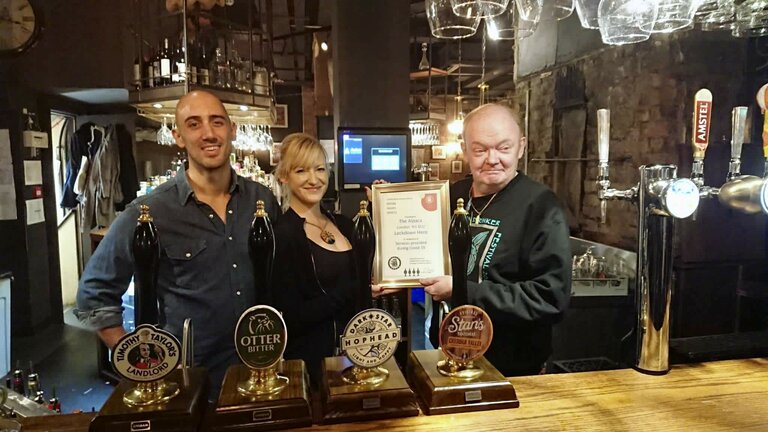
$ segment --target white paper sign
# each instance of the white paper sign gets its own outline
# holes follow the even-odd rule
[[[26,203],[27,221],[27,225],[30,225],[43,222],[45,221],[43,202],[42,197],[37,199],[27,200]]]
[[[9,129],[0,129],[0,165],[10,164],[12,161],[10,144]]]
[[[41,161],[35,160],[24,160],[24,171],[25,185],[39,185],[43,183],[42,176],[42,165]]]
[[[17,220],[16,197],[15,190],[13,184],[9,185],[0,185],[0,220]]]

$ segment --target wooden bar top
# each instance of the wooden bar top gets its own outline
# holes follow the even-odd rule
[[[557,374],[511,378],[520,401],[520,408],[513,409],[433,416],[420,415],[416,417],[321,426],[297,429],[293,431],[372,431],[376,430],[399,431],[487,431],[536,430],[645,431],[654,430],[673,431],[768,430],[768,358],[762,358],[679,365],[674,365],[670,373],[662,376],[645,375],[630,369],[563,374]],[[34,426],[23,421],[25,431],[57,430],[44,427],[39,421]]]

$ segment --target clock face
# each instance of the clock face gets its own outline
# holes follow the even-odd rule
[[[38,31],[35,13],[32,6],[28,0],[0,0],[0,53],[15,52],[20,52],[31,46]]]

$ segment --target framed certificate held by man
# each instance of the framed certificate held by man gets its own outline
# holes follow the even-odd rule
[[[372,188],[374,227],[376,235],[376,247],[373,273],[374,283],[387,288],[396,288],[419,287],[418,279],[451,274],[450,260],[448,250],[448,231],[450,220],[449,181],[428,181],[403,183],[375,184]]]

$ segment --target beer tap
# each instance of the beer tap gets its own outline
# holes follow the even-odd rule
[[[367,207],[369,203],[365,200],[361,200],[359,206],[359,211],[353,220],[354,226],[354,238],[353,236],[354,249],[357,254],[357,264],[361,282],[358,295],[356,297],[356,310],[358,312],[371,307],[372,303],[371,292],[371,282],[372,268],[376,245],[374,228]]]
[[[601,216],[600,223],[604,225],[607,221],[607,200],[618,199],[632,201],[636,199],[637,195],[637,188],[635,187],[625,190],[618,190],[610,187],[609,172],[609,162],[610,122],[610,110],[606,109],[600,109],[597,111],[598,119],[598,176],[597,180],[598,188],[598,197],[600,201],[600,212]]]
[[[274,231],[268,215],[265,210],[265,203],[261,200],[256,201],[256,209],[249,233],[248,241],[249,251],[249,255],[253,268],[256,294],[256,298],[261,302],[265,304],[272,304],[272,275],[275,247]]]
[[[731,157],[727,182],[720,188],[718,196],[720,202],[731,208],[747,214],[768,213],[768,180],[752,175],[741,175],[740,171],[741,159],[741,151],[745,136],[746,125],[747,107],[734,107],[732,114],[732,122]]]
[[[727,181],[733,180],[741,175],[741,155],[744,138],[748,108],[744,106],[739,106],[732,109],[732,126],[731,149],[731,157],[729,165],[729,171],[727,177]]]
[[[764,178],[768,178],[768,115],[766,115],[766,102],[768,102],[768,95],[766,95],[766,89],[768,89],[768,84],[764,84],[759,90],[756,97],[757,102],[761,109],[761,112],[764,116],[763,128],[762,133],[763,148],[763,152],[765,160],[764,165]]]
[[[452,275],[452,303],[453,307],[462,306],[468,304],[467,279],[466,271],[468,258],[471,247],[472,237],[470,231],[470,224],[468,213],[464,208],[464,200],[459,197],[450,225],[448,238],[449,254],[451,259]]]
[[[132,247],[135,265],[135,322],[137,326],[141,324],[158,324],[159,318],[157,292],[157,279],[160,253],[158,231],[149,212],[149,205],[141,205],[133,240]]]
[[[699,203],[699,191],[693,180],[677,177],[677,167],[673,165],[646,165],[639,168],[640,180],[639,184],[625,191],[611,189],[608,177],[609,110],[598,110],[598,130],[599,158],[598,197],[603,203],[610,199],[622,199],[636,202],[638,206],[637,269],[635,296],[636,319],[634,331],[635,335],[635,355],[632,367],[642,372],[652,374],[666,374],[669,369],[669,317],[672,287],[672,243],[674,231],[674,219],[687,218],[693,214]],[[604,209],[600,215],[604,219]]]
[[[713,100],[711,92],[707,89],[703,88],[698,91],[694,97],[694,109],[693,116],[692,137],[693,163],[691,173],[691,179],[699,189],[701,199],[716,197],[720,189],[704,185],[704,159],[709,142],[712,106]]]

